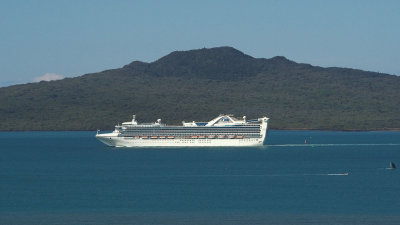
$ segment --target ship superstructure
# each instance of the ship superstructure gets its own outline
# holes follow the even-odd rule
[[[97,133],[95,137],[109,146],[122,147],[150,147],[173,146],[191,146],[195,147],[218,146],[261,146],[266,140],[269,118],[263,117],[256,120],[247,120],[245,116],[241,119],[237,119],[231,115],[221,115],[208,122],[182,122],[182,126],[176,126],[163,124],[160,119],[153,123],[138,123],[134,114],[132,121],[126,122],[115,126],[115,130],[111,133]]]

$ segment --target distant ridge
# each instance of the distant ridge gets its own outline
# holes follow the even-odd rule
[[[367,130],[400,129],[400,78],[393,75],[336,67],[324,68],[292,61],[282,56],[277,56],[269,59],[252,57],[232,47],[217,47],[173,52],[151,63],[135,61],[120,68],[56,81],[35,83],[0,88],[0,130],[83,130],[112,129],[115,124],[129,119],[134,112],[139,121],[152,121],[159,118],[170,124],[176,124],[182,121],[202,120],[206,121],[221,113],[231,113],[239,116],[246,115],[250,118],[266,115],[271,117],[271,129],[318,129],[341,130]]]
[[[230,79],[238,79],[256,73],[259,69],[258,60],[256,60],[252,57],[241,52],[231,47],[220,47],[208,49],[205,48],[196,50],[184,51],[176,51],[169,54],[150,64],[149,65],[149,69],[153,75],[166,76],[199,77],[219,80]]]

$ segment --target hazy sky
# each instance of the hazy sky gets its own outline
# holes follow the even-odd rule
[[[1,0],[0,8],[0,86],[37,81],[41,79],[56,79],[121,67],[135,60],[151,62],[175,50],[185,50],[223,46],[231,46],[253,57],[266,58],[281,55],[295,61],[326,67],[333,66],[346,67],[400,75],[400,1],[396,0],[373,1],[329,0],[311,1],[304,0],[284,1],[258,1],[254,0],[236,1],[201,0],[197,1],[150,0],[140,1],[97,0],[89,1],[80,0],[72,1],[51,0],[47,1],[33,0]]]

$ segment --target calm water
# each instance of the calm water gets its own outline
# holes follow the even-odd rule
[[[260,148],[151,148],[137,149],[107,147],[94,138],[95,132],[0,132],[0,224],[317,224],[400,224],[400,170],[387,170],[390,160],[400,165],[400,132],[331,132],[309,131],[270,131],[267,146]]]

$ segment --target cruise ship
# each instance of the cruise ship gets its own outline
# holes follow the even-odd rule
[[[138,123],[134,114],[132,121],[122,123],[121,125],[116,125],[114,131],[110,133],[97,133],[95,137],[108,146],[121,147],[203,147],[230,146],[262,146],[266,140],[269,118],[264,117],[253,120],[247,120],[245,115],[242,119],[238,119],[230,115],[221,115],[208,122],[197,122],[193,121],[188,123],[183,121],[181,126],[176,126],[163,124],[160,119],[153,123]]]

